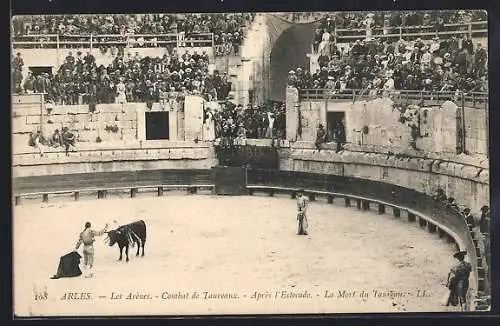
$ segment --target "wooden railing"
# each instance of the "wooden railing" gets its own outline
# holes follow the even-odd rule
[[[478,92],[471,92],[467,93],[463,92],[430,91],[408,90],[396,90],[388,91],[381,89],[374,90],[350,89],[346,89],[341,91],[329,89],[299,89],[299,100],[325,100],[350,101],[354,102],[358,100],[369,100],[378,98],[382,96],[388,97],[396,103],[401,104],[418,104],[422,106],[427,105],[439,105],[446,101],[453,101],[457,104],[480,109],[488,109],[488,93]]]
[[[49,195],[61,195],[68,194],[72,196],[76,202],[79,200],[81,194],[86,194],[97,193],[97,198],[100,199],[107,198],[109,192],[129,191],[131,199],[132,198],[136,197],[140,189],[145,190],[157,190],[157,196],[163,196],[165,190],[172,189],[186,189],[188,194],[196,194],[199,189],[210,189],[213,194],[216,185],[210,184],[199,184],[177,185],[162,184],[160,185],[133,185],[121,187],[114,187],[80,188],[72,190],[52,191],[46,191],[26,193],[20,193],[15,195],[15,205],[21,205],[21,198],[26,197],[41,197],[43,203],[49,202]]]
[[[213,47],[214,42],[212,33],[208,33],[192,34],[184,37],[177,33],[175,34],[131,34],[127,35],[115,34],[88,34],[84,35],[50,34],[25,35],[13,37],[12,45],[14,49],[27,48],[43,48],[50,49],[73,48],[86,48],[90,49],[97,48],[104,46],[128,46],[133,47],[138,45],[144,47],[190,46],[197,47]]]
[[[485,36],[488,32],[488,21],[477,21],[468,23],[444,24],[444,30],[442,31],[436,32],[434,25],[418,26],[399,26],[377,27],[372,29],[372,37],[382,38],[390,40],[405,39],[428,38],[436,36],[443,38],[450,35],[465,34],[471,38]],[[349,29],[345,28],[336,28],[333,36],[335,43],[341,43],[350,42],[367,38],[366,37],[366,28],[360,28]]]
[[[380,214],[386,213],[387,207],[391,209],[393,215],[397,218],[405,217],[408,222],[418,222],[420,227],[425,228],[431,233],[437,233],[440,238],[446,238],[448,242],[455,243],[457,249],[467,250],[473,267],[474,292],[478,290],[488,292],[489,282],[483,262],[476,233],[469,229],[460,213],[439,203],[429,196],[414,190],[381,182],[341,176],[290,171],[272,170],[247,170],[247,188],[250,194],[257,192],[264,192],[271,196],[278,193],[291,194],[293,199],[299,188],[303,189],[312,202],[318,197],[325,197],[330,204],[337,199],[341,199],[346,207],[351,207],[354,201],[358,209],[367,211],[373,208]],[[475,292],[469,294],[475,297]]]

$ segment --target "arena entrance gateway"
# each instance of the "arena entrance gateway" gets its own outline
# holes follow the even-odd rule
[[[166,140],[170,139],[169,130],[169,112],[145,112],[146,116],[146,140],[155,140],[166,139]]]

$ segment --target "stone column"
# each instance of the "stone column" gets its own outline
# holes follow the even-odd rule
[[[286,139],[290,141],[296,141],[298,136],[297,133],[299,115],[300,109],[300,105],[298,93],[298,90],[294,88],[286,88],[286,98],[285,102],[286,108]]]

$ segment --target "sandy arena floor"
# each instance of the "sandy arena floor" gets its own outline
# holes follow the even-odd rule
[[[207,195],[169,195],[162,197],[116,198],[46,203],[25,203],[14,208],[14,303],[16,316],[78,315],[211,314],[310,313],[448,311],[442,304],[446,289],[444,285],[449,268],[453,262],[453,248],[444,241],[405,221],[345,207],[338,203],[331,205],[322,200],[312,203],[309,208],[310,236],[296,236],[296,203],[288,197],[218,197]],[[122,225],[138,219],[144,219],[148,228],[145,257],[135,257],[135,247],[130,250],[130,262],[118,262],[118,248],[104,245],[104,237],[98,238],[95,244],[95,276],[92,280],[81,277],[55,280],[48,279],[56,272],[60,256],[73,250],[79,233],[88,219],[96,230],[115,219]],[[70,300],[61,299],[70,293],[89,293]],[[35,294],[48,293],[46,300],[35,300]],[[130,293],[143,295],[141,299],[126,299]],[[226,298],[210,298],[210,294],[225,294]],[[256,292],[261,294],[257,301]]]

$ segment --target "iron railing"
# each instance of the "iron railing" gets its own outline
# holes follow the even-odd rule
[[[299,89],[299,100],[310,100],[315,101],[319,100],[350,101],[354,102],[358,100],[369,100],[381,97],[388,97],[395,102],[401,104],[439,105],[447,101],[452,101],[461,105],[482,109],[487,109],[488,105],[488,93],[480,92],[462,92],[407,90],[391,90],[391,91],[380,89],[375,90],[361,89],[346,89],[342,90],[324,89]]]
[[[213,33],[205,33],[186,35],[179,33],[169,34],[128,34],[124,35],[118,34],[93,34],[79,35],[57,34],[42,34],[15,36],[12,41],[12,45],[14,49],[29,48],[59,49],[64,48],[98,48],[104,46],[128,46],[132,47],[136,45],[148,47],[186,46],[201,47],[213,47],[214,43],[213,37]]]
[[[477,22],[449,24],[444,24],[442,31],[436,31],[435,25],[415,26],[397,26],[377,27],[372,29],[372,37],[382,38],[391,40],[400,39],[419,38],[417,37],[425,38],[437,36],[441,37],[450,35],[465,34],[469,36],[470,38],[483,36],[488,33],[488,21],[475,21]],[[346,29],[348,28],[335,28],[333,38],[336,43],[344,43],[366,38],[366,29],[362,28]]]

